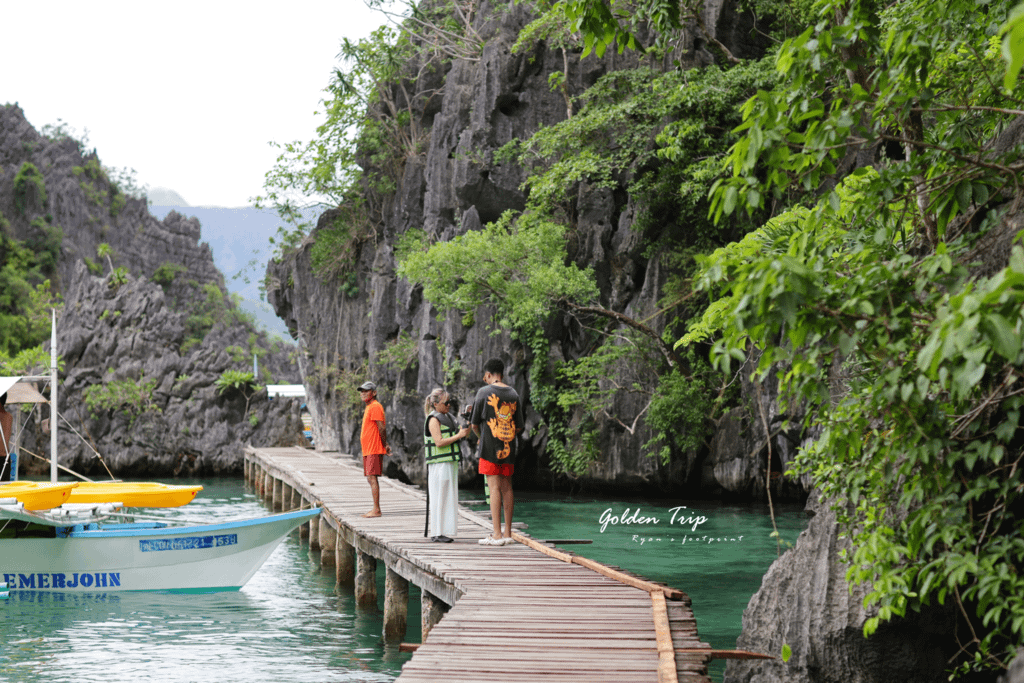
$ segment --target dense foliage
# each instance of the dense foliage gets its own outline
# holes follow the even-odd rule
[[[9,235],[10,223],[0,213],[0,362],[7,363],[23,351],[39,344],[47,337],[50,327],[50,309],[60,304],[60,296],[51,291],[51,281],[60,244],[60,229],[42,220],[39,225],[33,224],[31,240],[19,240]]]
[[[1010,10],[1008,3],[852,2],[820,0],[816,25],[782,46],[775,63],[784,80],[779,89],[760,92],[744,106],[743,138],[731,149],[731,176],[715,188],[713,214],[720,217],[740,208],[756,210],[769,201],[785,204],[820,191],[821,201],[780,214],[755,233],[704,260],[700,287],[718,299],[681,342],[716,336],[715,361],[727,371],[753,347],[760,351],[759,375],[776,374],[791,410],[821,434],[799,454],[796,470],[810,473],[821,493],[837,507],[852,541],[847,578],[867,586],[866,604],[875,610],[863,629],[868,636],[883,622],[936,602],[956,605],[961,649],[950,662],[953,675],[973,669],[1004,667],[1024,640],[1024,474],[1024,434],[1020,421],[1024,398],[1024,254],[1017,235],[1006,267],[990,267],[1006,255],[986,245],[1016,204],[1024,166],[1014,133],[1020,90],[1004,91],[998,33]],[[987,270],[971,266],[980,257],[990,261]],[[1011,143],[993,144],[1003,133]]]

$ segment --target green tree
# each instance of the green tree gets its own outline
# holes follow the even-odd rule
[[[118,267],[111,271],[108,276],[108,286],[112,289],[116,291],[122,286],[127,283],[129,274],[127,269],[123,267]]]
[[[450,241],[431,244],[421,242],[418,248],[405,248],[406,257],[399,263],[398,274],[424,287],[424,296],[442,312],[455,311],[463,315],[463,323],[470,326],[475,323],[473,315],[481,305],[494,304],[498,313],[490,324],[493,331],[508,330],[519,340],[535,351],[546,351],[547,341],[543,333],[543,327],[556,302],[579,301],[589,302],[597,296],[592,275],[565,260],[565,227],[556,223],[527,216],[517,219],[508,211],[501,219],[479,231],[469,232]]]
[[[188,272],[188,268],[181,264],[169,261],[160,265],[154,272],[152,279],[155,283],[159,285],[166,291],[174,281],[176,277],[180,274]]]
[[[114,270],[111,257],[115,253],[108,243],[100,243],[97,247],[97,258],[106,258],[108,265],[111,274]]]
[[[250,402],[257,391],[261,388],[257,383],[254,374],[250,371],[224,370],[215,382],[218,394],[223,395],[234,392],[240,393],[246,401],[243,415],[248,414]]]
[[[41,231],[43,237],[29,241],[21,241],[8,236],[9,223],[0,213],[0,362],[7,362],[24,351],[42,343],[49,335],[51,309],[60,306],[61,296],[52,290],[49,277],[54,274],[61,233],[60,229],[44,223],[41,227],[33,223],[33,227]]]
[[[1024,372],[1024,253],[1017,239],[1007,266],[983,278],[967,266],[978,257],[973,244],[1001,221],[1024,178],[1019,146],[995,143],[1019,114],[1020,90],[1007,91],[1001,74],[999,30],[1011,11],[1008,3],[819,0],[814,7],[817,24],[779,47],[776,64],[783,81],[777,89],[760,92],[743,107],[742,138],[732,147],[728,175],[712,193],[712,214],[719,218],[740,209],[756,212],[770,203],[788,208],[744,239],[705,258],[699,287],[715,300],[681,343],[714,338],[714,362],[728,372],[754,348],[761,354],[756,376],[777,375],[787,408],[820,434],[797,458],[796,472],[808,472],[823,495],[833,502],[853,544],[847,579],[868,586],[867,605],[878,611],[863,627],[869,636],[879,624],[930,604],[950,601],[959,612],[961,649],[950,664],[952,676],[977,668],[1004,668],[1024,639],[1024,546],[1021,393],[1015,386]]]

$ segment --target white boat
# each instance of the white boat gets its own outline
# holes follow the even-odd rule
[[[321,513],[318,508],[288,512],[264,517],[208,524],[187,523],[183,526],[172,526],[169,520],[140,521],[140,515],[121,513],[123,500],[66,503],[46,510],[35,509],[12,493],[12,497],[0,498],[0,581],[10,591],[101,592],[114,591],[168,590],[201,592],[239,589],[247,582],[291,531]],[[18,381],[51,380],[51,417],[56,418],[56,340],[55,325],[51,337],[51,377],[0,378],[0,386],[4,391]],[[56,419],[51,419],[51,483],[57,484]],[[123,499],[124,491],[116,488],[110,495]]]
[[[302,510],[257,518],[219,523],[173,527],[163,522],[119,523],[115,516],[118,504],[86,506],[66,505],[44,513],[25,511],[22,504],[9,499],[0,503],[0,526],[7,526],[0,538],[0,583],[7,583],[9,591],[105,592],[109,591],[168,590],[201,592],[239,589],[252,577],[291,530],[321,513],[318,509]]]

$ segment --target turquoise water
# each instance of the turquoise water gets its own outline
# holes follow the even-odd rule
[[[131,681],[135,683],[214,681],[229,683],[330,681],[391,682],[410,656],[382,643],[382,612],[356,610],[350,587],[335,591],[333,571],[320,572],[319,557],[293,532],[241,591],[200,595],[153,592],[55,596],[47,593],[14,593],[8,601],[0,600],[0,682],[37,683]],[[743,609],[776,554],[770,518],[762,506],[735,506],[701,502],[616,500],[517,493],[515,519],[529,524],[529,534],[540,539],[591,539],[593,543],[563,548],[671,585],[690,594],[702,640],[721,650],[734,648]],[[190,506],[162,514],[214,521],[266,514],[266,508],[240,480],[203,481],[205,489]],[[782,538],[792,544],[807,522],[799,508],[786,507],[776,512]],[[419,642],[419,591],[410,585],[408,642]],[[462,491],[463,499],[480,500],[481,491]],[[378,594],[382,605],[384,571],[378,570]],[[720,681],[724,662],[715,662],[711,673]],[[671,509],[685,505],[673,523]],[[680,516],[692,519],[681,525]]]

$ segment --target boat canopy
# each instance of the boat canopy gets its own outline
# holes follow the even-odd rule
[[[281,385],[267,384],[268,397],[272,398],[277,397],[305,397],[305,388],[303,384],[291,385]]]
[[[39,380],[45,381],[49,378],[15,376],[13,377],[0,377],[0,395],[7,393],[7,404],[28,403],[48,403],[48,399],[44,398],[31,382]]]

